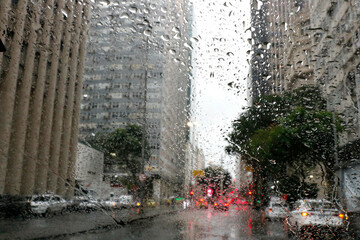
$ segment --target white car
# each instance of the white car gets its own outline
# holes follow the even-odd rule
[[[107,209],[119,208],[120,206],[119,207],[119,202],[116,201],[112,199],[104,199],[106,200],[101,200],[100,203],[101,207],[104,207],[102,208],[109,210]]]
[[[42,195],[38,195],[32,196],[30,200],[29,199],[31,212],[35,214],[41,214],[44,216],[46,216],[52,213],[62,212],[66,210],[67,206],[67,202],[64,199],[57,195],[49,194],[46,194]]]
[[[286,216],[288,209],[286,203],[279,198],[272,197],[270,200],[268,207],[266,207],[265,212],[265,217],[271,220],[280,219],[284,219]]]
[[[135,201],[134,203],[133,196],[131,195],[123,195],[119,197],[119,203],[118,203],[120,207],[126,208],[135,206]]]
[[[299,200],[295,203],[294,210],[290,211],[286,219],[288,235],[297,235],[300,237],[305,237],[312,234],[316,232],[319,233],[323,230],[330,231],[336,233],[343,231],[346,227],[347,214],[343,212],[338,210],[332,202],[326,200],[308,199],[302,199],[304,200]]]

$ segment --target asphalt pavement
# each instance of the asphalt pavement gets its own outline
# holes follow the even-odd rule
[[[129,240],[146,239],[167,240],[171,239],[186,240],[215,240],[222,239],[236,240],[261,239],[275,240],[287,239],[284,229],[282,221],[267,221],[264,216],[264,212],[254,210],[249,206],[238,207],[232,206],[229,211],[223,211],[215,210],[211,208],[207,209],[192,209],[184,211],[180,211],[172,215],[167,214],[159,216],[155,218],[137,221],[132,224],[110,230],[99,230],[95,232],[89,232],[85,234],[81,234],[59,238],[65,240],[95,240],[102,239],[107,240],[124,239]]]
[[[78,233],[84,233],[91,231],[102,229],[110,229],[129,224],[141,219],[149,219],[164,214],[169,214],[178,211],[181,206],[176,206],[175,208],[167,206],[158,206],[154,208],[145,208],[143,212],[141,212],[136,208],[106,211],[102,210],[93,211],[88,213],[83,211],[79,212],[69,212],[44,218],[39,216],[25,219],[21,218],[9,219],[0,219],[0,239],[46,239],[64,236],[67,236]]]
[[[193,208],[185,210],[178,206],[174,207],[162,206],[154,208],[145,208],[143,213],[137,211],[137,209],[128,209],[108,211],[104,211],[100,210],[88,213],[83,212],[67,213],[46,218],[40,217],[25,219],[0,219],[0,239],[50,239],[73,240],[95,240],[100,239],[109,240],[122,239],[127,240],[146,239],[166,240],[170,239],[189,240],[202,240],[229,239],[240,240],[244,239],[269,240],[277,240],[288,239],[283,221],[270,221],[265,218],[264,210],[255,210],[250,206],[244,205],[239,207],[232,205],[229,211],[219,211],[212,208],[206,209],[201,209]],[[344,233],[339,237],[333,237],[328,234],[315,239],[360,239],[356,227],[348,233]]]

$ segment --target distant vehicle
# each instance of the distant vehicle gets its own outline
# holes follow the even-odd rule
[[[228,211],[229,209],[229,207],[230,203],[226,201],[222,200],[221,200],[214,202],[214,208],[215,210]]]
[[[311,235],[316,232],[318,233],[322,230],[333,231],[334,233],[338,233],[346,229],[345,228],[347,218],[347,214],[344,212],[338,210],[332,202],[326,200],[308,199],[299,200],[295,203],[294,210],[288,213],[286,218],[286,222],[288,226],[287,230],[289,236],[293,235],[297,235],[301,238],[306,236]]]
[[[97,200],[90,198],[86,199],[85,199],[79,203],[79,208],[80,210],[91,211],[96,210],[98,208],[98,204]]]
[[[43,216],[47,216],[54,213],[62,213],[66,210],[67,206],[67,202],[61,197],[57,195],[49,194],[46,194],[42,195],[36,195],[32,196],[30,200],[29,200],[31,212],[35,214],[42,214]]]
[[[239,198],[235,200],[235,203],[238,205],[247,205],[250,203],[244,198]]]
[[[268,219],[273,220],[280,219],[284,219],[286,216],[288,209],[287,205],[286,205],[285,201],[281,200],[281,198],[273,197],[270,200],[269,204],[265,209],[265,217]]]
[[[191,204],[191,201],[189,199],[185,199],[183,202],[183,208],[186,209],[190,208]]]
[[[150,207],[156,207],[156,201],[155,203],[154,199],[147,199],[145,202],[145,206]]]
[[[106,200],[101,200],[100,203],[101,207],[107,210],[115,208],[119,208],[119,206],[118,202],[114,201],[116,200],[108,199],[104,199]]]
[[[136,206],[135,205],[135,201],[134,203],[133,196],[131,195],[123,195],[119,197],[119,203],[118,203],[120,208],[128,208]]]
[[[208,209],[208,202],[207,198],[201,198],[196,202],[196,206],[197,206],[201,209],[203,208]]]

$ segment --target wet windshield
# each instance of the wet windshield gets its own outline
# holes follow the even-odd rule
[[[0,239],[220,239],[358,239],[360,231],[360,0],[36,0],[1,0],[0,15]],[[325,214],[317,214],[326,209],[332,209]]]

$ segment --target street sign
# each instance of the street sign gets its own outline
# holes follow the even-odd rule
[[[146,180],[146,175],[144,174],[140,174],[139,176],[139,180],[142,182]]]
[[[201,177],[205,175],[204,171],[202,170],[193,170],[193,176],[196,177]]]

